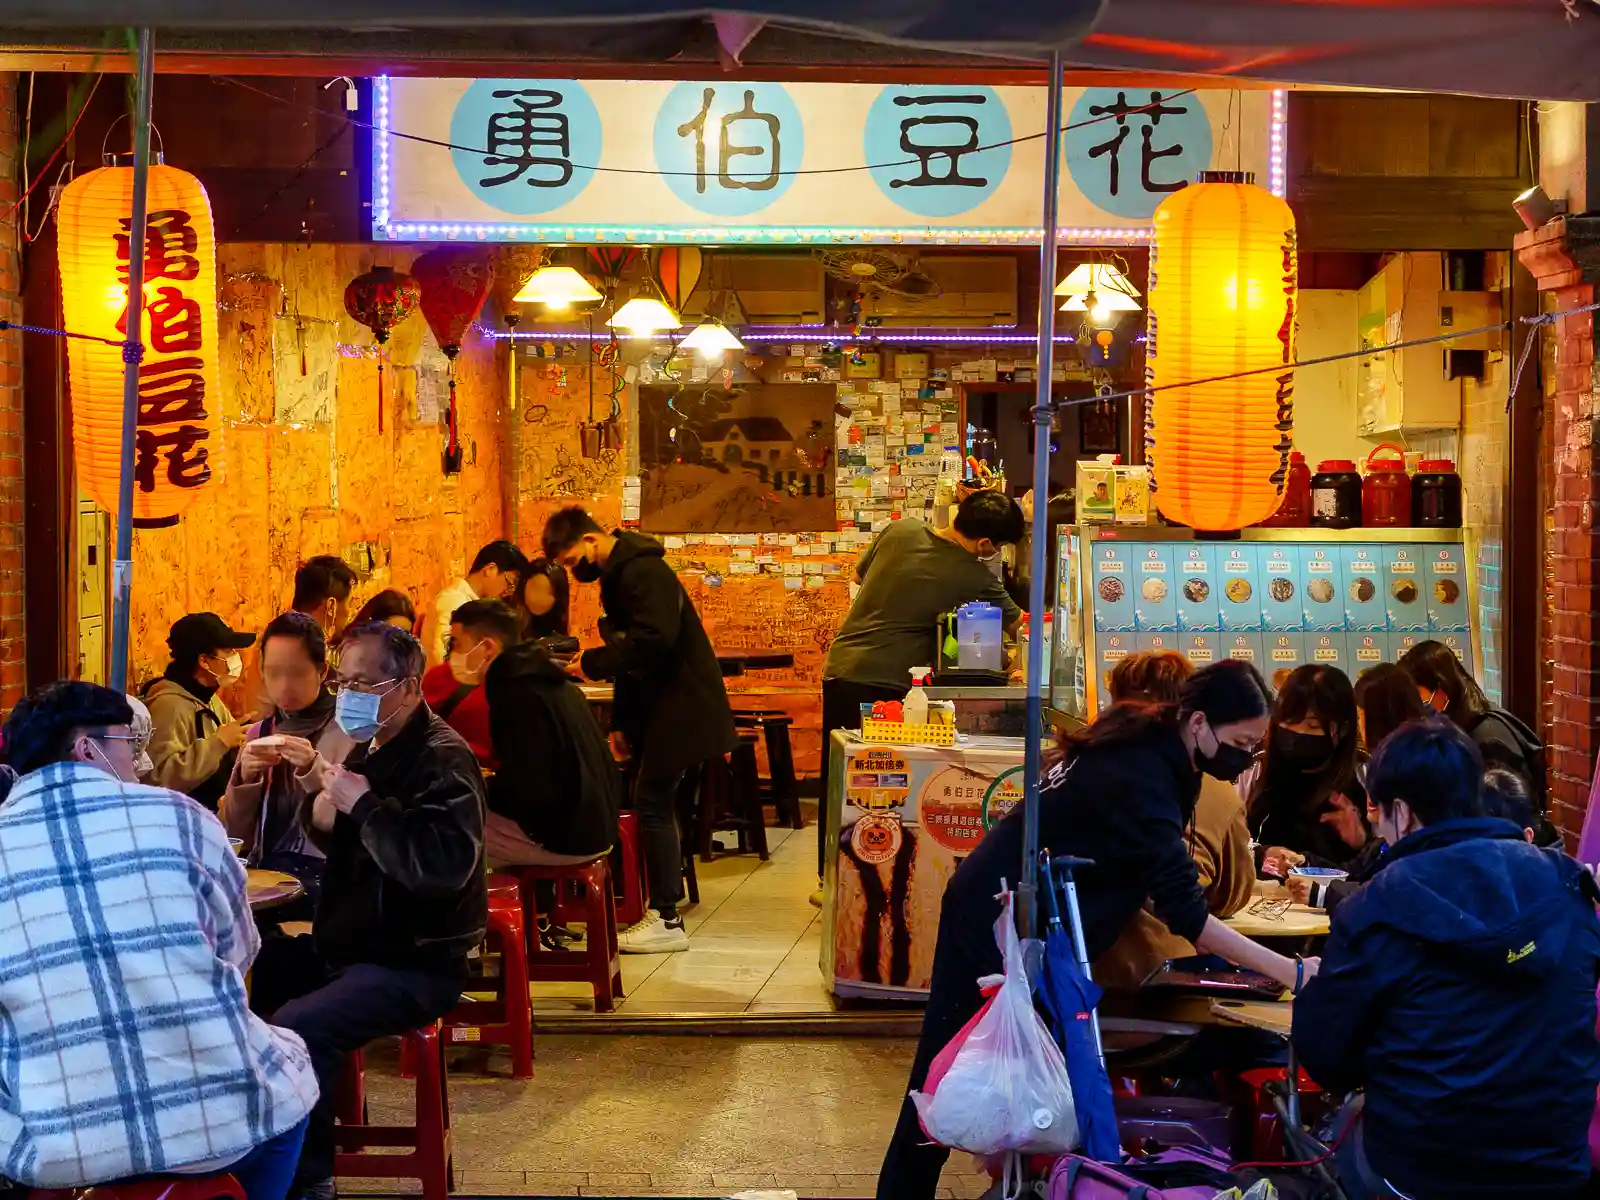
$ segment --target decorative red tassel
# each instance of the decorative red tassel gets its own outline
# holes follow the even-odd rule
[[[378,431],[381,435],[384,430],[384,409],[385,409],[383,364],[380,357],[378,364]]]

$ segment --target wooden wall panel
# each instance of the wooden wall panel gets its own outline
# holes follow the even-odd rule
[[[1521,226],[1509,204],[1530,178],[1527,110],[1518,102],[1445,96],[1291,93],[1289,99],[1289,199],[1296,213],[1303,251],[1353,251],[1505,249]]]

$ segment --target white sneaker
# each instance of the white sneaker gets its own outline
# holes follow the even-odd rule
[[[689,950],[690,944],[680,915],[667,922],[654,910],[648,910],[646,917],[619,934],[619,949],[622,953],[643,954],[680,952]]]

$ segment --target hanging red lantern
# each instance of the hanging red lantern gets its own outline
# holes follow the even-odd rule
[[[372,330],[376,343],[381,347],[387,342],[391,330],[415,311],[421,301],[421,291],[413,278],[388,266],[377,266],[351,281],[346,288],[344,298],[347,311],[352,318]],[[383,355],[381,350],[378,359],[378,429],[381,434],[384,427]]]
[[[412,271],[420,286],[422,312],[442,351],[450,362],[446,444],[444,452],[444,470],[447,475],[460,472],[462,459],[459,436],[454,363],[463,338],[485,303],[494,276],[486,252],[474,247],[440,246],[419,256],[412,265]]]

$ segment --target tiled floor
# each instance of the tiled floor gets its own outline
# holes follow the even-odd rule
[[[817,886],[815,830],[768,829],[770,860],[763,864],[753,855],[726,856],[698,866],[700,904],[682,909],[692,949],[676,954],[623,956],[621,967],[626,998],[617,1005],[618,1013],[826,1013],[835,1009],[818,967],[821,944],[820,912],[807,899]],[[553,983],[533,985],[535,1013],[567,1015],[593,1011],[592,994],[587,984]]]
[[[869,1197],[875,1192],[877,1172],[900,1105],[914,1043],[890,1038],[740,1038],[700,1036],[548,1035],[536,1038],[535,1076],[530,1082],[511,1081],[507,1055],[452,1055],[450,1079],[458,1194],[478,1196],[727,1196],[744,1189],[788,1188],[805,1197]],[[394,1078],[392,1062],[380,1054],[369,1060],[368,1085],[373,1121],[409,1119],[410,1086]],[[941,1200],[965,1200],[982,1194],[988,1183],[965,1155],[952,1155],[942,1181]],[[341,1179],[340,1190],[350,1195],[368,1189]],[[371,1189],[387,1194],[405,1190],[387,1181]]]

